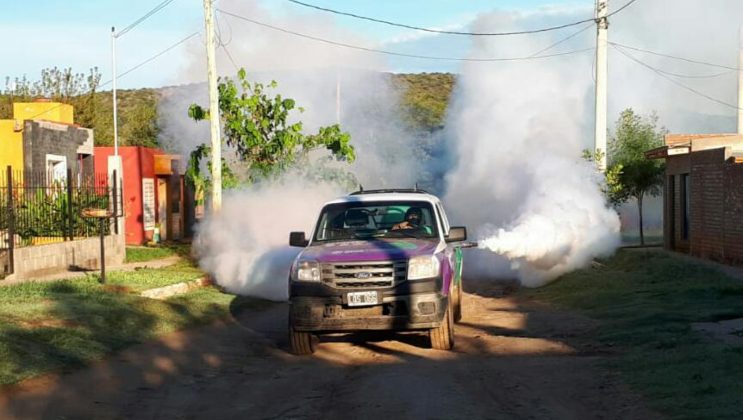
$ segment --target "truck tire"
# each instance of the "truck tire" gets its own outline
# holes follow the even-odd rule
[[[315,349],[312,333],[306,332],[296,331],[289,325],[289,341],[291,354],[300,355],[309,355],[314,353]]]
[[[454,301],[454,305],[453,320],[455,323],[459,323],[462,318],[462,297],[463,293],[461,280],[454,288],[452,297]]]
[[[444,317],[439,327],[429,330],[429,336],[431,343],[431,348],[439,350],[450,350],[454,347],[453,314],[453,299],[450,297]]]

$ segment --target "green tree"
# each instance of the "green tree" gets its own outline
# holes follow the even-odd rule
[[[269,94],[268,90],[277,87],[275,80],[266,86],[258,82],[251,83],[247,78],[245,70],[240,69],[236,80],[221,78],[218,86],[220,117],[223,130],[222,139],[228,150],[234,151],[235,162],[223,158],[223,187],[235,186],[239,181],[249,183],[279,175],[289,169],[302,168],[309,163],[308,154],[314,150],[325,149],[331,152],[333,160],[351,162],[355,159],[355,152],[348,133],[342,131],[338,124],[320,128],[316,134],[304,134],[302,121],[290,122],[291,112],[296,109],[302,113],[304,108],[296,107],[295,100],[277,95]],[[210,147],[202,143],[191,154],[186,174],[191,183],[196,187],[197,196],[203,194],[210,185],[210,179],[200,171],[202,161],[212,153]],[[208,110],[194,103],[188,108],[189,116],[198,122],[210,118]]]
[[[601,190],[610,205],[616,207],[626,201],[624,187],[621,181],[621,176],[623,171],[623,167],[621,163],[616,163],[603,170],[604,181],[601,185]],[[597,172],[601,172],[601,162],[606,153],[600,150],[592,151],[586,148],[582,153],[583,159],[594,164]]]
[[[95,67],[90,69],[88,73],[76,73],[70,68],[61,69],[54,67],[42,69],[39,79],[34,81],[25,76],[13,78],[5,77],[5,89],[0,94],[0,118],[12,118],[12,103],[30,101],[40,98],[46,98],[58,102],[69,104],[74,107],[75,123],[95,130],[95,145],[113,145],[113,116],[112,95],[110,91],[100,92],[101,73]],[[118,108],[120,145],[158,146],[157,103],[159,99],[159,92],[153,89],[118,90]]]
[[[156,105],[142,101],[135,103],[124,115],[122,119],[122,129],[120,133],[120,137],[128,146],[137,146],[158,147],[157,139],[159,131],[157,123],[157,110]]]
[[[640,237],[641,245],[645,245],[643,223],[643,199],[647,196],[657,196],[661,194],[665,164],[660,160],[645,159],[645,151],[664,145],[665,128],[658,128],[658,116],[654,113],[646,117],[636,114],[630,107],[621,113],[616,125],[616,132],[610,141],[609,150],[609,168],[621,164],[621,173],[618,178],[622,188],[616,194],[618,202],[625,202],[631,198],[635,198],[638,208]]]

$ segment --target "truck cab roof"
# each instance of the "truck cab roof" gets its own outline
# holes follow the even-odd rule
[[[435,205],[441,201],[435,196],[423,190],[403,189],[399,190],[379,190],[359,191],[337,199],[327,202],[326,205],[333,204],[355,202],[371,202],[418,201],[428,202]]]

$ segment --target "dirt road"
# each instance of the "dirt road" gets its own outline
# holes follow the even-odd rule
[[[36,419],[111,418],[161,419],[186,418],[200,419],[357,418],[365,419],[406,418],[448,419],[461,418],[527,419],[647,419],[659,417],[623,386],[617,376],[598,367],[603,358],[612,357],[609,351],[593,348],[586,338],[596,326],[591,320],[567,314],[509,295],[502,286],[480,284],[465,295],[464,321],[456,327],[456,351],[446,352],[428,349],[427,338],[420,334],[383,333],[325,336],[313,357],[296,357],[286,353],[286,306],[278,303],[260,311],[245,311],[236,315],[234,320],[169,336],[158,342],[137,346],[79,372],[33,379],[0,394],[0,418]]]

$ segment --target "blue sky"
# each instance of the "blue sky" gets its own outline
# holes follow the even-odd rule
[[[156,6],[161,0],[130,0],[126,2],[110,0],[39,0],[32,2],[0,0],[2,11],[0,15],[0,58],[0,75],[3,89],[5,76],[15,77],[25,74],[34,80],[43,67],[72,67],[75,71],[86,72],[91,67],[97,66],[106,80],[110,78],[110,27],[123,28]],[[310,3],[364,15],[426,27],[451,28],[467,24],[479,13],[499,9],[520,10],[525,12],[546,7],[565,6],[592,9],[592,0],[346,0],[305,0]],[[201,0],[174,0],[170,5],[119,39],[117,43],[119,73],[136,65],[193,32],[203,29],[203,4]],[[430,53],[432,40],[419,42],[396,42],[415,31],[343,17],[333,17],[336,24],[359,33],[379,45],[409,53]],[[176,49],[120,80],[120,87],[160,86],[172,82],[177,68],[185,65],[186,57]],[[392,71],[452,71],[453,67],[444,63],[432,63],[404,60],[392,60]],[[302,14],[319,13],[282,0],[264,0],[259,3],[277,16],[283,13]],[[235,0],[226,6],[235,5]],[[462,39],[451,42],[466,42]],[[223,0],[217,7],[227,2]]]

